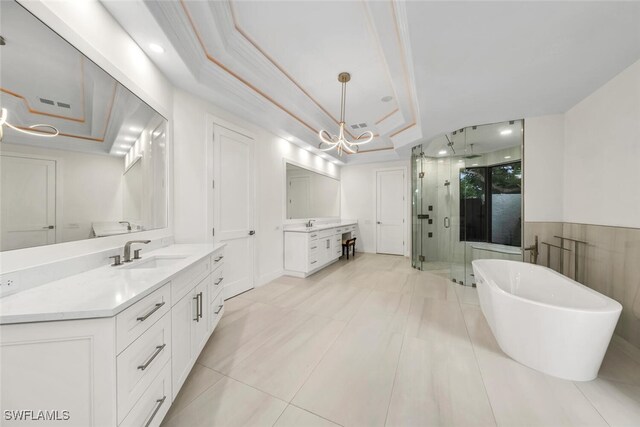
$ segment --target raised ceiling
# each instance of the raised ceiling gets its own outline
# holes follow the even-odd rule
[[[409,147],[464,126],[563,112],[638,59],[640,54],[640,4],[631,2],[434,2],[362,1],[176,1],[148,2],[134,0],[126,2],[103,1],[106,7],[175,84],[281,136],[313,150],[317,147],[317,130],[324,129],[336,132],[340,90],[336,75],[347,70],[354,76],[347,89],[347,125],[365,123],[378,136],[357,155],[345,156],[340,160],[350,162],[393,159],[408,155]],[[167,52],[163,55],[153,54],[148,47],[150,42],[161,43]],[[389,103],[380,101],[385,96],[393,97]],[[359,130],[349,128],[354,136]]]

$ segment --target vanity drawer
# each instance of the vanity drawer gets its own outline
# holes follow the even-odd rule
[[[118,420],[122,421],[170,359],[171,353],[171,316],[167,314],[144,333],[117,357],[116,363],[117,375],[117,398]]]
[[[217,294],[211,293],[209,294],[212,296],[211,300],[209,304],[209,331],[213,331],[217,325],[220,319],[224,313],[224,299],[223,292],[219,291]]]
[[[224,259],[224,251],[223,249],[219,249],[211,255],[210,260],[211,258],[211,270],[214,270],[222,265],[223,265]]]
[[[310,241],[309,244],[309,250],[310,252],[317,251],[321,242],[320,242],[316,239],[317,240]]]
[[[169,282],[157,290],[140,301],[139,301],[116,316],[116,345],[118,354],[122,352],[126,347],[147,330],[171,308],[171,300],[170,296],[171,290]]]
[[[321,239],[329,237],[334,235],[335,233],[335,229],[326,229],[328,230],[323,230],[318,232],[318,238]]]
[[[171,297],[173,302],[177,302],[188,293],[201,281],[210,273],[212,259],[208,256],[187,269],[171,280]]]
[[[167,412],[172,403],[171,394],[171,363],[166,363],[160,373],[137,401],[127,416],[118,427],[139,427],[143,426],[156,427],[160,425]]]
[[[210,281],[208,285],[208,291],[210,296],[215,296],[218,292],[222,290],[224,286],[224,266],[221,266],[215,270],[211,275]]]
[[[317,240],[318,236],[319,236],[319,232],[312,232],[310,233],[309,234],[309,240]]]

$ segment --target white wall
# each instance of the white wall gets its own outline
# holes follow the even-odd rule
[[[380,169],[399,168],[406,167],[405,179],[407,184],[405,199],[407,203],[406,207],[405,232],[405,255],[410,255],[411,198],[409,197],[411,184],[410,175],[410,161],[397,161],[346,166],[342,168],[341,179],[342,188],[341,197],[341,218],[346,219],[357,219],[360,233],[358,247],[360,251],[376,253],[375,231],[376,211],[376,176],[375,171]]]
[[[55,31],[80,50],[87,56],[169,120],[171,120],[172,94],[172,86],[144,53],[104,7],[96,0],[30,0],[19,2]],[[0,253],[0,262],[3,272],[26,268],[38,264],[52,262],[123,245],[131,236],[124,235],[97,239],[85,240]],[[151,239],[164,237],[171,234],[171,217],[168,228],[140,233],[135,237]],[[171,141],[167,143],[171,151]],[[170,209],[172,199],[169,197]]]
[[[207,144],[212,144],[212,135],[207,135],[208,122],[217,118],[233,123],[255,136],[256,177],[256,230],[258,286],[281,274],[283,269],[283,236],[282,228],[285,215],[285,158],[338,178],[341,170],[335,165],[229,113],[206,101],[177,89],[173,96],[174,104],[174,136],[174,229],[176,242],[205,242],[211,238],[208,217],[211,213],[208,204],[209,183],[207,179]]]
[[[532,222],[553,222],[562,221],[563,215],[564,173],[564,114],[552,115],[525,119],[524,168],[524,220]]]
[[[638,175],[638,163],[640,159],[640,61],[638,61],[565,113],[564,192],[564,222],[640,228],[640,179]]]

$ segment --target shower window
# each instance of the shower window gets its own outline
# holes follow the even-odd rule
[[[460,214],[462,227],[460,229],[460,241],[487,242],[515,246],[520,246],[521,240],[521,182],[522,174],[520,161],[511,163],[484,167],[460,169]]]

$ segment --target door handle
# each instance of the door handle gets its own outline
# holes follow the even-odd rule
[[[450,221],[449,217],[445,217],[444,220],[444,227],[446,228],[450,228]]]
[[[42,227],[44,229],[53,229],[56,227],[53,225],[50,225]]]
[[[250,230],[249,233],[250,237],[252,235],[255,235],[255,230]]]

